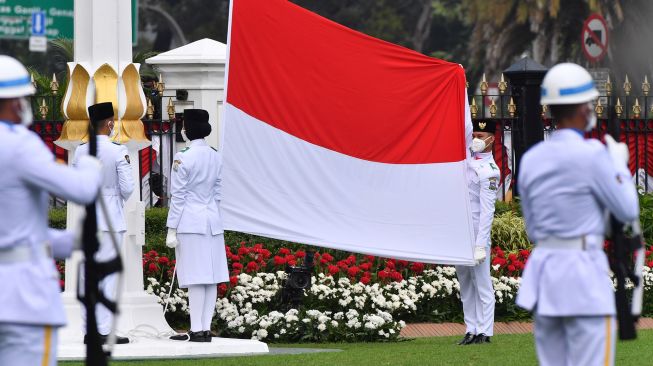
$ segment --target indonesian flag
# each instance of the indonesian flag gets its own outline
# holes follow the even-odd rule
[[[380,256],[435,263],[473,264],[473,234],[466,179],[465,108],[465,74],[460,65],[443,61],[364,35],[321,17],[285,0],[232,0],[228,48],[226,99],[221,148],[223,153],[222,190],[222,212],[225,229],[296,242]]]

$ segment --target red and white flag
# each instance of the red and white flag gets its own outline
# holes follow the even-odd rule
[[[460,65],[428,57],[408,49],[370,37],[328,20],[285,0],[232,0],[228,48],[226,101],[221,145],[224,158],[222,211],[225,228],[285,240],[356,252],[423,262],[457,264],[473,264],[473,233],[466,181],[465,108],[465,74]]]

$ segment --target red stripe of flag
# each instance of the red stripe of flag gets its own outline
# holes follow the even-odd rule
[[[227,101],[251,116],[296,137],[316,145],[357,158],[381,163],[416,164],[462,161],[465,157],[464,128],[464,97],[465,77],[463,68],[459,65],[428,57],[414,51],[367,36],[321,17],[285,0],[233,0]]]

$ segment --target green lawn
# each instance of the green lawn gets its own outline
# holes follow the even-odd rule
[[[207,359],[150,361],[112,362],[119,366],[185,366],[232,365],[236,366],[257,365],[284,366],[299,365],[303,366],[364,365],[376,366],[391,365],[515,365],[523,366],[536,364],[533,337],[529,335],[500,335],[493,337],[493,343],[488,345],[455,346],[456,337],[422,338],[403,342],[391,343],[349,343],[327,344],[303,344],[273,345],[277,347],[338,348],[344,352],[295,355],[286,355],[239,357]],[[616,365],[641,365],[644,357],[638,350],[650,349],[653,344],[653,331],[640,331],[638,340],[633,342],[622,342],[618,344]],[[59,363],[66,366],[81,366],[83,363]]]

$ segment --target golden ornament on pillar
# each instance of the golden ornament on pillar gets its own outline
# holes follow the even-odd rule
[[[595,107],[595,113],[596,113],[598,117],[602,117],[604,111],[604,107],[601,102],[601,99],[599,98]]]
[[[639,103],[638,98],[635,98],[635,103],[632,108],[634,118],[640,118],[641,112],[641,107]]]
[[[120,131],[116,136],[115,141],[121,144],[134,144],[142,148],[151,145],[145,134],[145,130],[141,119],[145,112],[145,108],[141,100],[142,89],[140,89],[140,76],[135,64],[130,64],[123,70],[122,79],[124,86],[125,94],[125,110],[120,121]]]
[[[162,76],[163,75],[159,74],[159,79],[157,83],[156,84],[156,89],[159,94],[162,94],[165,89],[165,84],[163,81]]]
[[[56,94],[59,88],[59,84],[56,77],[56,74],[53,73],[52,80],[50,84],[50,87],[53,94]]]
[[[478,107],[477,105],[474,97],[472,97],[472,102],[470,106],[470,110],[472,117],[472,118],[476,118],[476,117],[478,113]]]
[[[66,94],[70,94],[69,98],[64,102],[63,113],[66,119],[60,137],[54,144],[68,150],[71,150],[81,143],[88,141],[88,126],[89,120],[86,100],[88,87],[90,83],[90,75],[82,65],[78,64],[73,66],[73,64],[68,64],[68,71],[69,81]],[[70,70],[71,66],[74,69]]]
[[[497,106],[495,102],[494,98],[491,99],[491,104],[489,109],[491,117],[493,118],[496,116],[497,112]]]
[[[504,94],[506,92],[507,88],[507,83],[505,80],[504,75],[502,72],[500,79],[499,84],[498,82],[498,87],[500,94]]]
[[[47,117],[49,110],[48,106],[46,104],[45,99],[42,98],[41,100],[41,104],[39,106],[39,113],[41,117],[42,120],[45,120]]]
[[[485,73],[483,73],[481,82],[480,83],[480,90],[482,95],[486,95],[489,86],[487,81]]]
[[[154,114],[155,110],[150,98],[148,96],[147,101],[147,105],[146,114],[147,118],[151,120],[154,118]]]
[[[516,114],[516,106],[512,97],[511,97],[509,101],[508,108],[509,117],[514,118]]]
[[[623,112],[623,106],[622,106],[619,98],[617,98],[617,101],[615,107],[615,112],[616,112],[618,117],[622,117],[621,116]]]
[[[650,87],[651,87],[649,82],[648,81],[646,74],[644,80],[644,81],[642,84],[642,91],[645,96],[649,96],[648,95],[650,91]]]
[[[612,90],[612,85],[609,74],[608,76],[605,84],[606,94],[607,96],[611,96]]]
[[[625,80],[623,86],[624,91],[626,95],[626,96],[630,95],[631,89],[632,91],[632,86],[631,82],[630,82],[627,74],[626,73]]]
[[[167,108],[167,113],[170,121],[175,119],[175,114],[176,112],[175,107],[173,103],[172,98],[169,98]]]

